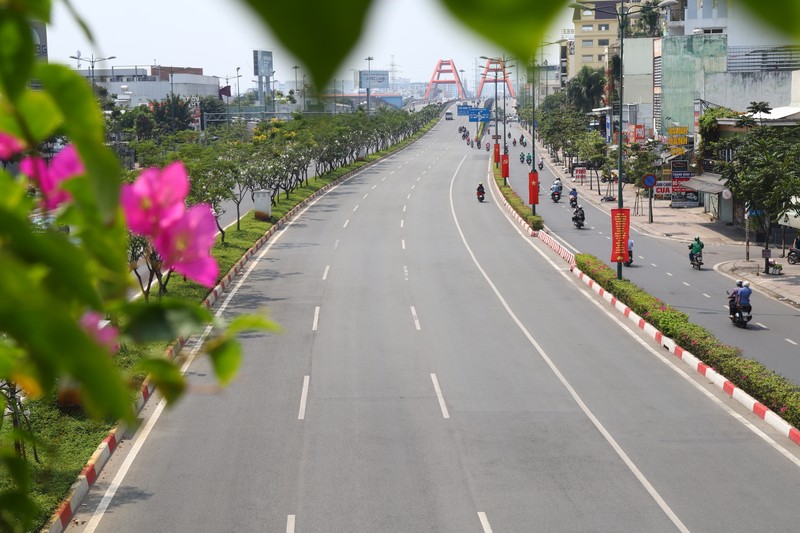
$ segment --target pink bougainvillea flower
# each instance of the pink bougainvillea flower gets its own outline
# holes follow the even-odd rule
[[[108,324],[102,325],[103,316],[98,313],[93,311],[89,311],[80,319],[80,325],[88,335],[94,339],[97,343],[106,348],[114,354],[118,351],[119,345],[117,340],[119,332],[116,328]]]
[[[25,148],[24,143],[12,135],[0,131],[0,160],[8,160]]]
[[[217,229],[215,220],[210,207],[206,204],[199,204],[192,207],[186,211],[182,217],[166,227],[162,227],[159,234],[155,236],[154,245],[157,252],[162,256],[164,267],[173,269],[187,277],[207,287],[213,287],[217,279],[218,267],[214,258],[209,254],[214,242]]]
[[[159,235],[160,229],[168,226],[183,215],[185,208],[184,202],[189,190],[189,180],[183,163],[178,161],[161,170],[157,168],[150,168],[141,173],[134,183],[123,185],[121,193],[121,204],[129,227],[133,232],[155,238]]]
[[[71,193],[62,188],[62,184],[68,180],[84,173],[85,169],[77,151],[73,145],[69,145],[54,157],[49,168],[43,159],[36,157],[26,157],[20,164],[20,170],[37,183],[42,195],[42,208],[46,210],[54,209],[63,203],[72,199]]]

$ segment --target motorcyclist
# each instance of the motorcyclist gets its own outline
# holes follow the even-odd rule
[[[570,199],[574,198],[577,202],[578,194],[578,192],[575,187],[572,187],[569,193],[569,195]]]
[[[525,160],[525,156],[524,152],[521,152],[520,155],[520,161],[522,164]]]
[[[532,158],[532,157],[531,153],[528,153],[526,157],[527,164],[531,164]]]
[[[696,255],[702,252],[704,245],[701,240],[699,236],[695,236],[694,240],[689,246],[690,251],[689,254],[690,263],[694,264]]]
[[[517,144],[517,140],[515,139],[513,139],[512,143],[515,148]]]
[[[628,253],[628,260],[625,264],[629,266],[632,264],[633,260],[633,250],[634,240],[631,238],[629,238],[627,243]]]
[[[736,287],[729,295],[729,314],[732,319],[735,314],[737,305],[736,300],[739,292],[743,286],[743,280],[736,280]]]
[[[750,289],[750,281],[744,281],[742,285],[744,285],[739,290],[735,299],[738,308],[751,314],[752,308],[750,301],[750,297],[752,293],[752,289]]]
[[[480,182],[477,187],[477,194],[480,195],[485,195],[485,191],[484,186],[482,182]]]
[[[552,187],[557,187],[557,190],[559,194],[561,194],[563,189],[562,183],[560,179],[561,178],[556,177],[551,188],[552,191]]]
[[[584,220],[585,222],[585,214],[581,205],[578,205],[573,212],[573,220],[578,219],[583,222]]]

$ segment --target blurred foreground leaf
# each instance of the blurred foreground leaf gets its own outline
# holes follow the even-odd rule
[[[173,403],[179,398],[186,388],[186,384],[183,376],[179,368],[169,361],[162,359],[142,359],[137,363],[136,368],[148,374],[149,378],[169,404]]]
[[[171,341],[181,337],[187,338],[191,335],[202,331],[213,317],[207,309],[196,304],[167,300],[157,302],[148,302],[140,301],[134,302],[129,305],[129,322],[122,333],[134,341],[142,343],[161,340],[166,341]]]

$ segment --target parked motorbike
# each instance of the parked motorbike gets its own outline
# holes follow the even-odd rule
[[[787,255],[787,259],[788,263],[793,264],[797,264],[800,259],[800,249],[794,248],[790,248],[788,253]]]
[[[694,254],[691,264],[692,268],[699,270],[701,270],[702,264],[703,266],[702,256],[702,252],[698,252],[700,253]]]
[[[752,306],[750,310],[742,309],[742,306],[737,306],[733,314],[730,318],[731,322],[736,326],[742,328],[747,328],[747,324],[752,320]],[[726,291],[728,295],[729,301],[729,305],[730,307],[730,302],[734,297],[733,295]]]
[[[553,201],[554,202],[559,202],[561,197],[561,193],[557,191],[553,191],[551,194],[551,198]]]

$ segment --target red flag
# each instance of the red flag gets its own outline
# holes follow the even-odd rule
[[[219,96],[221,99],[224,95],[225,96],[231,97],[231,87],[232,86],[228,85],[219,89]]]
[[[529,205],[538,205],[539,186],[539,182],[538,173],[534,170],[529,173]]]

